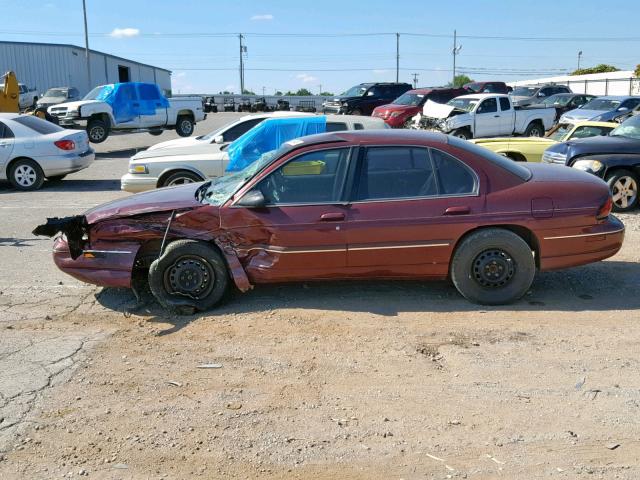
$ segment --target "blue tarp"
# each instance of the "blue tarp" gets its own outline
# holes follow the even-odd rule
[[[256,161],[263,154],[277,149],[285,142],[293,139],[326,131],[326,116],[310,116],[308,117],[278,118],[268,119],[260,123],[230,144],[227,151],[230,159],[227,169],[228,172],[239,171]]]
[[[117,123],[123,123],[135,120],[138,116],[145,115],[155,115],[158,108],[164,109],[169,107],[169,101],[160,93],[158,85],[138,82],[121,83],[105,85],[96,97],[96,100],[102,101],[110,105],[113,111],[114,117]]]

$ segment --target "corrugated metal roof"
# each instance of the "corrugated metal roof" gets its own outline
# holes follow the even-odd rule
[[[11,45],[46,46],[62,47],[78,49],[84,51],[84,47],[80,47],[72,44],[44,43],[40,42],[31,42],[9,41],[1,41],[0,39],[0,44]],[[147,64],[133,60],[99,51],[91,49],[88,50],[92,53],[102,55],[115,59],[120,60],[155,69],[165,71],[171,74],[171,70]]]

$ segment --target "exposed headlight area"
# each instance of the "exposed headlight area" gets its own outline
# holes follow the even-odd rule
[[[547,163],[556,164],[560,164],[565,165],[566,163],[567,157],[566,153],[562,153],[550,151],[545,151],[542,158],[542,162]]]
[[[148,174],[148,168],[146,164],[130,164],[129,167],[128,172],[131,174]]]
[[[604,168],[604,164],[597,160],[582,159],[575,162],[572,166],[577,169],[585,171],[589,173],[596,174],[600,173]]]

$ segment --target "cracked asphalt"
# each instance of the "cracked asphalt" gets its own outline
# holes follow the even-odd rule
[[[57,271],[50,257],[51,240],[33,237],[30,231],[49,216],[71,215],[120,196],[119,177],[124,174],[129,156],[137,149],[176,136],[166,131],[159,139],[146,134],[113,137],[97,147],[98,159],[90,168],[33,193],[18,193],[0,184],[0,382],[0,479],[92,478],[105,479],[274,478],[397,478],[412,479],[435,478],[563,478],[640,479],[640,363],[636,354],[640,336],[640,212],[620,216],[628,229],[622,252],[607,261],[575,269],[538,275],[528,296],[514,305],[493,308],[470,305],[447,283],[397,282],[348,282],[260,287],[247,294],[234,294],[223,306],[207,314],[181,317],[168,316],[150,299],[136,310],[130,291],[87,286]],[[238,114],[216,114],[197,126],[197,134],[212,130]],[[220,368],[197,368],[212,363]]]

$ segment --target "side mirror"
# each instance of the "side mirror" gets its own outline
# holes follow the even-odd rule
[[[540,98],[546,97],[546,94],[545,94],[541,92],[536,95]]]
[[[266,200],[262,192],[258,189],[253,189],[244,195],[235,205],[251,208],[260,208],[266,206]]]
[[[220,144],[224,143],[224,139],[223,135],[218,135],[214,137],[214,143],[219,144]]]

